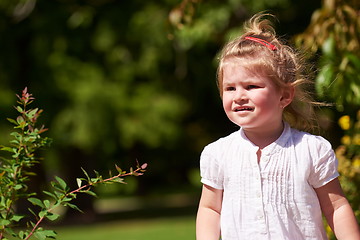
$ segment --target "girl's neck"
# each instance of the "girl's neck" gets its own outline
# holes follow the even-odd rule
[[[243,130],[247,138],[255,145],[262,149],[269,145],[278,139],[281,135],[283,131],[284,127],[284,125],[282,121],[278,126],[273,127],[266,130],[257,131],[252,129],[245,129]]]

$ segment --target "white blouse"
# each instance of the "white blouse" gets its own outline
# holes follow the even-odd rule
[[[262,154],[259,164],[257,158],[258,147],[248,140],[242,129],[216,141],[206,146],[201,154],[200,165],[202,183],[217,189],[223,189],[223,198],[221,214],[221,230],[222,240],[238,240],[242,239],[251,240],[300,240],[309,239],[318,240],[327,239],[322,220],[322,215],[318,199],[314,189],[323,186],[334,179],[339,175],[337,171],[337,160],[329,142],[322,137],[299,131],[291,128],[285,122],[285,128],[280,138],[262,150]]]

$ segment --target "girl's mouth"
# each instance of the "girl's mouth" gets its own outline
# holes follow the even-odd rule
[[[246,111],[251,111],[254,109],[251,107],[238,107],[234,109],[235,112]]]

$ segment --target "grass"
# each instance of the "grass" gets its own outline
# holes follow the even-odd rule
[[[109,199],[103,199],[95,202],[95,209],[97,214],[94,216],[79,213],[72,218],[66,219],[62,219],[57,223],[48,225],[44,224],[43,229],[54,230],[58,233],[56,239],[61,240],[170,240],[176,240],[195,239],[195,222],[198,198],[186,196],[177,194],[175,195],[144,199],[140,200],[135,198]],[[64,209],[60,208],[58,214],[62,215]],[[30,240],[36,240],[33,236]],[[16,240],[10,237],[11,240]]]
[[[58,233],[57,239],[62,240],[97,240],[101,239],[108,240],[167,240],[174,240],[195,239],[195,216],[175,217],[139,220],[117,221],[90,225],[58,227],[54,230]]]

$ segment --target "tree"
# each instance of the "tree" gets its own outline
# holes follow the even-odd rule
[[[311,23],[304,33],[300,34],[296,39],[297,44],[306,48],[313,53],[319,53],[320,57],[317,62],[320,70],[317,75],[316,82],[316,88],[319,98],[335,103],[336,110],[334,114],[335,121],[339,123],[343,136],[337,136],[340,140],[340,145],[336,148],[336,152],[339,162],[340,181],[351,204],[355,212],[356,217],[360,220],[360,198],[358,194],[360,183],[360,109],[360,33],[359,2],[351,0],[346,1],[336,0],[322,0],[322,7],[313,14]]]
[[[54,141],[52,150],[47,153],[52,162],[45,167],[49,175],[62,174],[66,181],[80,175],[79,168],[107,170],[113,161],[120,159],[125,162],[146,159],[152,170],[140,182],[138,192],[144,194],[151,189],[145,185],[151,183],[152,191],[156,186],[169,188],[173,191],[189,186],[188,172],[193,168],[197,168],[199,154],[204,145],[235,129],[223,113],[215,82],[216,66],[214,59],[222,44],[239,31],[243,21],[256,12],[270,8],[275,15],[279,16],[281,29],[280,34],[302,30],[307,24],[307,18],[318,5],[313,1],[278,0],[244,1],[155,0],[143,1],[90,0],[78,1],[3,0],[0,4],[0,16],[2,20],[0,26],[0,85],[0,107],[5,110],[11,106],[13,92],[27,85],[37,97],[42,108],[47,109],[46,124],[50,128],[49,135]]]
[[[360,6],[359,1],[323,0],[323,4],[322,8],[314,12],[311,23],[304,33],[300,34],[297,38],[297,45],[306,48],[313,53],[315,53],[321,50],[321,57],[319,63],[320,71],[317,76],[316,83],[317,92],[320,97],[334,101],[339,111],[344,111],[344,106],[346,106],[346,111],[352,111],[360,106],[360,78],[359,74],[360,68],[360,22],[358,10]]]

